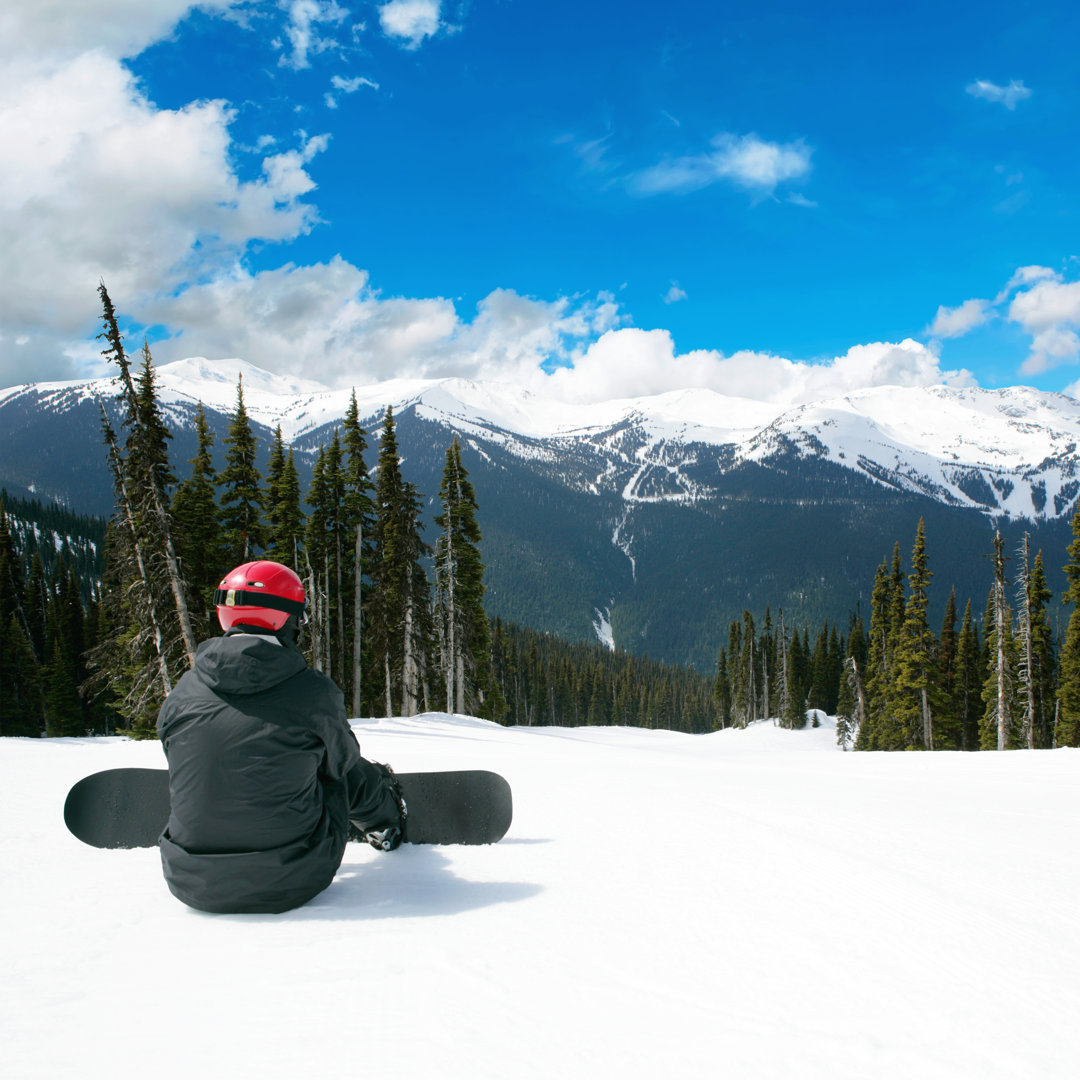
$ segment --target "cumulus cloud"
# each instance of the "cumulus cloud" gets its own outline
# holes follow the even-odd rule
[[[804,178],[810,173],[812,150],[801,140],[788,143],[768,142],[751,133],[741,136],[721,132],[710,141],[711,149],[705,153],[669,159],[640,172],[632,179],[631,188],[640,194],[683,193],[701,189],[720,181],[726,181],[761,196],[771,195],[782,182]]]
[[[41,0],[24,3],[13,1],[0,6],[0,58],[23,65],[45,63],[61,59],[69,59],[95,49],[117,57],[135,56],[150,44],[161,39],[196,6],[207,11],[225,12],[243,5],[243,0],[81,0]]]
[[[1031,337],[1030,351],[1020,370],[1026,374],[1038,374],[1064,364],[1080,362],[1080,281],[1068,281],[1062,273],[1044,266],[1028,265],[1017,269],[993,300],[970,300],[955,308],[939,307],[936,318],[926,331],[937,338],[958,337],[999,314],[1020,327]]]
[[[1014,111],[1018,102],[1032,96],[1032,90],[1024,85],[1023,81],[1013,80],[1006,86],[1000,86],[986,80],[976,80],[965,88],[967,94],[983,100],[1004,105],[1009,111]]]
[[[676,389],[702,388],[732,396],[787,405],[805,403],[877,385],[925,386],[942,384],[971,385],[975,382],[968,371],[943,371],[935,354],[922,344],[909,339],[899,343],[875,343],[857,346],[826,363],[805,363],[759,352],[741,351],[728,356],[714,350],[696,350],[678,355],[671,334],[663,329],[618,328],[606,332],[569,367],[557,369],[540,381],[536,388],[567,401],[583,402],[652,395]]]
[[[37,337],[43,325],[62,335],[85,329],[97,310],[96,283],[104,277],[115,295],[132,299],[178,287],[191,271],[190,259],[197,248],[202,271],[214,265],[215,253],[228,255],[253,240],[281,241],[306,233],[318,218],[315,208],[302,200],[314,185],[304,166],[327,144],[325,135],[307,139],[297,148],[263,158],[261,178],[241,183],[229,159],[231,114],[223,101],[199,102],[178,110],[157,110],[143,97],[127,69],[100,53],[86,53],[52,73],[0,93],[0,138],[7,151],[0,165],[0,273],[7,284],[0,294],[0,324],[9,334]],[[42,340],[43,351],[51,352],[56,342]]]
[[[956,307],[939,306],[936,316],[926,332],[937,338],[951,338],[961,336],[988,321],[992,314],[992,307],[988,301],[981,299],[971,299]]]
[[[1008,317],[1032,336],[1031,350],[1021,369],[1024,373],[1040,373],[1060,365],[1080,361],[1080,337],[1077,332],[1080,328],[1080,281],[1067,282],[1058,274],[1037,280],[1029,289],[1018,292],[1009,306]]]
[[[1046,279],[1053,279],[1057,277],[1057,273],[1050,268],[1035,265],[1018,268],[994,300],[994,305],[1000,305],[1015,289]]]
[[[436,35],[444,26],[441,17],[441,0],[391,0],[378,8],[379,20],[383,33],[405,48],[412,50],[418,48],[426,38]]]
[[[85,339],[94,332],[99,307],[95,290],[101,279],[130,310],[154,295],[174,293],[190,280],[214,276],[252,242],[285,242],[306,233],[318,220],[317,209],[305,199],[315,186],[306,166],[327,146],[327,135],[299,136],[296,145],[261,157],[261,175],[243,182],[238,178],[229,128],[233,113],[224,101],[200,101],[175,110],[154,107],[123,63],[103,46],[68,56],[63,34],[55,50],[0,67],[0,221],[0,337],[0,384],[75,376],[86,357]],[[190,5],[162,3],[156,21],[120,0],[87,0],[88,12],[119,17],[130,9],[133,26],[122,40],[84,20],[83,7],[68,5],[91,45],[100,40],[119,50],[168,29]],[[40,27],[20,6],[18,31],[30,42]]]
[[[135,311],[144,321],[185,327],[182,333],[153,347],[158,363],[190,356],[240,356],[272,372],[293,373],[301,360],[305,374],[333,387],[403,377],[457,376],[527,383],[538,377],[545,362],[571,363],[587,344],[621,320],[616,305],[607,293],[591,299],[538,300],[506,289],[495,290],[481,301],[471,319],[462,318],[449,298],[384,298],[371,288],[368,274],[339,256],[323,264],[284,267],[252,274],[238,265],[212,281],[196,285],[175,296],[158,297]]]

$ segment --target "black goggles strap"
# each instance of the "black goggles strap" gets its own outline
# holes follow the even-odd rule
[[[306,607],[305,602],[290,599],[252,590],[218,588],[215,592],[213,600],[215,606],[235,607],[240,606],[260,607],[280,611],[303,617]]]

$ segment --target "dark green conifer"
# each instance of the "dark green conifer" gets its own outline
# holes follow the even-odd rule
[[[197,443],[196,456],[190,460],[192,473],[178,488],[173,500],[172,513],[175,525],[176,547],[185,579],[189,583],[194,617],[201,631],[196,636],[206,636],[217,629],[212,600],[214,590],[222,577],[231,567],[228,563],[230,553],[223,540],[220,510],[216,500],[216,470],[212,461],[213,434],[208,425],[201,401],[195,415]]]
[[[462,463],[460,445],[456,437],[447,451],[440,493],[442,512],[434,520],[441,531],[435,547],[438,631],[441,648],[441,666],[447,711],[461,713],[471,712],[486,718],[496,718],[501,706],[491,677],[489,625],[483,602],[485,588],[483,580],[484,566],[480,555],[481,532],[476,520],[477,506],[474,488]],[[607,702],[605,691],[596,691]]]
[[[1067,549],[1068,559],[1064,569],[1068,584],[1062,598],[1064,603],[1073,605],[1060,655],[1060,669],[1058,693],[1059,711],[1055,743],[1059,746],[1080,747],[1080,507],[1072,518],[1072,529],[1073,539]]]
[[[257,465],[257,442],[244,405],[242,375],[237,384],[237,402],[224,443],[226,447],[225,466],[218,479],[222,489],[220,500],[222,509],[221,518],[230,567],[254,559],[264,543],[264,526],[262,521],[263,499],[260,474]]]
[[[893,737],[905,748],[934,749],[933,726],[933,710],[936,704],[937,640],[927,623],[928,587],[932,575],[928,568],[924,522],[920,518],[912,558],[912,570],[908,577],[909,593],[896,643],[893,680],[889,700],[890,718],[895,726]]]

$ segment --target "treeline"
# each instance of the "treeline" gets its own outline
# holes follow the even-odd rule
[[[570,643],[546,634],[494,620],[492,650],[493,674],[506,708],[506,723],[525,725],[612,725],[666,729],[697,733],[713,730],[717,722],[710,681],[694,670],[661,663],[615,651],[598,644]]]
[[[1000,532],[995,535],[991,558],[995,580],[979,617],[968,600],[960,615],[954,590],[950,591],[939,632],[928,622],[930,567],[923,521],[919,521],[909,569],[905,574],[898,542],[875,574],[868,629],[860,615],[853,615],[843,635],[835,625],[821,627],[812,646],[806,628],[789,634],[781,614],[776,624],[768,611],[760,634],[749,612],[730,627],[728,643],[720,652],[713,692],[721,726],[740,725],[769,717],[788,727],[804,727],[811,709],[837,716],[838,743],[859,750],[981,750],[1080,746],[1080,510],[1071,524],[1075,539],[1068,549],[1065,573],[1070,584],[1062,601],[1074,605],[1064,642],[1055,641],[1043,553],[1032,555],[1027,536],[1014,556],[1007,555]]]
[[[107,525],[101,583],[82,605],[71,565],[61,561],[51,577],[28,579],[5,517],[0,532],[0,615],[3,631],[1,733],[6,734],[79,734],[119,727],[138,736],[153,734],[158,706],[193,660],[199,640],[219,632],[212,603],[213,589],[227,569],[255,558],[273,558],[293,567],[305,582],[310,611],[305,647],[312,666],[329,674],[343,690],[352,715],[380,715],[443,708],[502,718],[501,696],[491,678],[489,628],[482,604],[483,588],[475,499],[456,441],[447,451],[434,545],[420,538],[422,496],[401,476],[392,410],[386,412],[374,481],[366,466],[367,434],[359,425],[355,395],[341,427],[320,450],[305,501],[292,454],[278,428],[265,481],[256,466],[257,444],[243,401],[242,382],[225,441],[225,466],[218,474],[212,462],[213,437],[201,409],[196,420],[198,443],[189,478],[178,484],[168,456],[169,431],[159,402],[150,347],[144,344],[138,371],[127,355],[108,292],[101,286],[103,355],[117,368],[119,434],[104,401],[100,402],[104,448],[114,481],[116,511]]]
[[[88,675],[86,651],[99,639],[99,565],[92,560],[78,569],[70,547],[38,544],[35,529],[24,527],[32,509],[13,501],[19,516],[7,514],[6,497],[0,498],[0,734],[16,736],[79,736],[90,730],[107,731],[111,715],[104,702],[79,692]],[[56,522],[59,528],[71,527],[72,521]]]
[[[79,580],[84,600],[90,600],[100,579],[104,563],[103,552],[106,522],[101,518],[73,513],[58,505],[10,495],[6,489],[0,491],[0,501],[6,509],[8,532],[21,561],[21,568],[24,576],[32,571],[35,561],[42,563],[34,572],[51,578],[61,562],[71,567]]]
[[[49,568],[28,541],[34,530],[13,530],[0,503],[0,734],[37,736],[125,731],[138,737],[153,735],[158,706],[192,661],[199,640],[220,632],[212,603],[213,590],[228,568],[262,556],[289,564],[304,581],[310,609],[303,647],[311,664],[342,687],[351,716],[381,715],[444,709],[513,724],[619,724],[703,731],[715,726],[710,684],[696,673],[586,645],[575,645],[499,622],[490,628],[483,606],[484,587],[476,499],[456,441],[447,449],[433,544],[422,537],[423,495],[401,475],[393,411],[384,416],[374,470],[367,470],[367,432],[360,426],[355,393],[342,424],[319,450],[308,491],[302,491],[292,449],[277,429],[264,477],[257,466],[257,446],[240,381],[219,471],[213,461],[214,438],[201,407],[196,415],[197,450],[188,477],[179,483],[169,460],[169,432],[158,398],[150,348],[144,344],[139,365],[130,362],[110,298],[102,285],[104,356],[116,367],[116,403],[99,402],[104,447],[114,480],[116,511],[89,549],[97,554],[92,566],[63,546]],[[72,535],[93,530],[58,521]]]

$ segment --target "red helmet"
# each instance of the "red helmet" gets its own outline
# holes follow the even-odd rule
[[[291,568],[277,562],[266,560],[257,560],[238,566],[223,578],[214,594],[214,599],[220,624],[226,632],[239,624],[275,631],[283,628],[290,615],[304,616],[306,596],[301,580]]]

